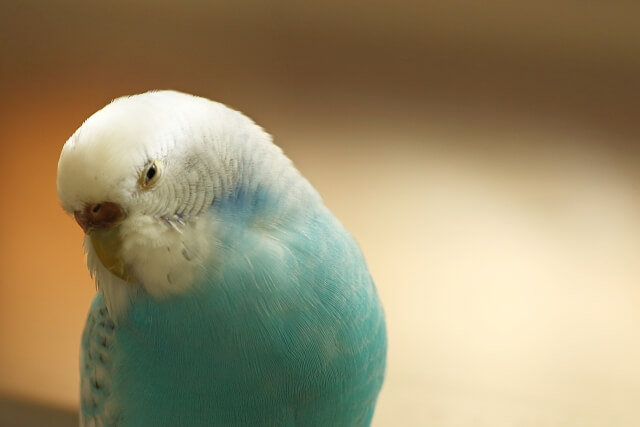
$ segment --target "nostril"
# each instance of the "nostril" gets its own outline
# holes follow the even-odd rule
[[[84,209],[73,212],[75,219],[85,232],[95,229],[104,229],[113,227],[120,223],[124,216],[124,213],[119,204],[111,202],[106,201],[94,204],[90,203],[85,204]]]

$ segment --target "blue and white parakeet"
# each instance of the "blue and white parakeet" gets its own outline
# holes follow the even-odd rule
[[[117,99],[87,119],[63,146],[58,165],[57,189],[63,208],[73,215],[86,234],[87,263],[99,289],[89,312],[81,347],[81,426],[369,426],[385,372],[386,340],[384,314],[361,251],[347,231],[325,206],[321,198],[264,131],[244,115],[213,101],[173,91],[157,91]]]

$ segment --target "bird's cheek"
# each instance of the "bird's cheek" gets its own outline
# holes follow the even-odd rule
[[[128,272],[122,258],[122,238],[119,226],[108,229],[100,229],[92,230],[89,234],[94,249],[96,254],[104,266],[113,274],[128,282],[132,282],[132,278]]]

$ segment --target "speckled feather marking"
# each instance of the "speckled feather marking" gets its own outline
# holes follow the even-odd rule
[[[88,316],[83,335],[80,359],[81,381],[81,426],[86,427],[118,426],[117,412],[113,406],[111,377],[110,372],[113,358],[112,347],[114,343],[115,326],[109,315],[101,294],[98,294],[95,298]]]

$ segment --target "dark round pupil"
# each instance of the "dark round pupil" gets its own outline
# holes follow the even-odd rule
[[[148,170],[146,174],[147,181],[148,180],[152,180],[156,173],[156,169],[155,165],[152,165]]]

